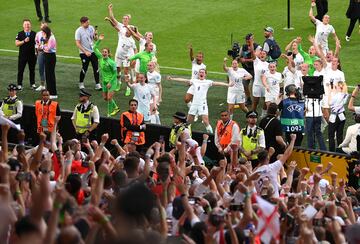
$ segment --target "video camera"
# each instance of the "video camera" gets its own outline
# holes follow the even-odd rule
[[[240,50],[240,46],[238,42],[234,42],[232,46],[232,49],[230,50],[228,50],[227,55],[232,57],[233,59],[237,59],[235,58],[239,57]]]

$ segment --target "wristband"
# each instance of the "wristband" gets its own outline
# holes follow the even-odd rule
[[[106,174],[102,172],[99,172],[98,175],[99,178],[105,178]]]
[[[203,143],[207,143],[208,141],[207,140],[203,140]]]
[[[72,160],[65,160],[64,164],[65,163],[67,165],[71,164],[72,162]]]
[[[100,220],[100,224],[103,225],[108,224],[106,223],[110,222],[110,219],[106,216],[105,216]]]
[[[180,198],[181,197],[182,198],[186,196],[186,194],[181,194]]]
[[[250,192],[246,192],[244,194],[245,196],[244,200],[248,199],[250,197],[251,193]]]
[[[63,206],[63,204],[56,202],[54,202],[53,205],[53,209],[61,209]]]
[[[151,154],[145,154],[145,159],[150,159],[151,158]]]
[[[101,142],[99,145],[99,146],[104,147],[105,143]]]
[[[22,194],[23,193],[19,190],[14,193],[18,196]]]

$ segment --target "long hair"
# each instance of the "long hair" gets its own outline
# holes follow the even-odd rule
[[[44,26],[40,29],[45,33],[46,37],[45,42],[48,42],[52,34],[51,30],[48,26]]]

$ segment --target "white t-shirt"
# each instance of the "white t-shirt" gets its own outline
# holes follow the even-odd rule
[[[296,54],[294,59],[293,60],[295,64],[295,69],[298,70],[300,69],[300,65],[304,63],[304,59],[300,53]]]
[[[283,74],[284,86],[285,87],[291,84],[295,84],[296,78],[296,74],[290,71],[287,66],[286,66],[283,71],[282,76]]]
[[[195,58],[192,62],[192,72],[191,79],[198,79],[198,74],[200,69],[205,69],[206,71],[206,65],[204,63],[198,64],[197,63]]]
[[[148,118],[150,111],[150,103],[153,95],[154,97],[155,95],[153,89],[148,84],[142,85],[140,83],[136,83],[133,87],[134,93],[134,97],[138,102],[138,107],[137,111],[143,114],[144,116],[144,120],[146,121],[150,120]]]
[[[119,21],[116,27],[119,29],[119,35],[120,33],[124,35],[125,35],[127,31],[127,30],[124,24],[120,22]]]
[[[125,59],[134,55],[135,54],[136,46],[134,39],[132,37],[128,37],[125,35],[120,31],[118,33],[118,45],[116,51],[116,57],[121,59]]]
[[[207,95],[208,89],[212,86],[213,82],[212,80],[206,80],[192,79],[191,81],[190,79],[190,84],[193,86],[194,90],[193,98],[192,103],[194,105],[206,105],[207,103]]]
[[[161,82],[161,76],[158,72],[154,71],[152,72],[147,72],[148,85],[152,88],[156,96],[159,96],[159,89],[158,84],[162,83]]]
[[[333,83],[333,85],[337,85],[337,83],[341,81],[344,82],[345,82],[345,77],[343,72],[337,69],[338,70],[328,69],[330,70],[327,70],[326,78],[327,76],[326,82],[327,84],[331,84],[332,81]]]
[[[139,43],[139,52],[141,52],[145,50],[145,48],[146,40],[144,38],[140,38]],[[157,49],[156,46],[156,44],[155,43],[151,43],[153,44],[153,49],[152,53],[153,53],[155,57]]]
[[[255,185],[256,189],[257,192],[261,192],[261,190],[263,186],[263,182],[265,178],[269,178],[268,179],[273,187],[274,191],[274,197],[279,197],[279,189],[278,176],[281,169],[283,165],[281,161],[277,159],[277,161],[271,164],[260,166],[260,167],[256,169],[254,173],[258,172],[262,173],[260,177],[257,181]]]
[[[335,30],[333,26],[329,24],[325,25],[324,26],[323,22],[316,19],[315,26],[316,24],[316,32],[315,37],[317,41],[317,43],[321,45],[323,49],[329,50],[328,49],[328,37],[330,33],[335,33]]]
[[[241,68],[237,68],[236,72],[231,66],[229,69],[228,67],[228,73],[229,81],[230,83],[234,82],[234,86],[228,88],[228,91],[231,92],[239,92],[244,91],[243,83],[242,82],[244,77],[246,76],[250,76],[251,74],[246,71],[245,69]]]
[[[273,96],[278,96],[280,91],[280,83],[282,83],[282,77],[280,72],[276,72],[273,74],[268,71],[268,72],[265,73],[266,80],[267,84],[268,85],[270,90],[269,94],[270,94]],[[266,93],[268,93],[267,90]]]
[[[268,67],[269,63],[266,61],[261,61],[257,56],[256,59],[254,61],[254,83],[252,84],[256,85],[263,86],[262,83],[261,77],[267,70],[268,72]]]

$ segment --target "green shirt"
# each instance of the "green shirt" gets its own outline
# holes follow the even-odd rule
[[[130,58],[131,62],[132,61],[136,59],[139,59],[140,61],[140,65],[139,69],[140,73],[146,74],[147,72],[147,65],[152,59],[154,55],[153,53],[150,53],[146,51],[145,51],[138,53],[131,57]]]
[[[312,76],[314,74],[315,70],[314,65],[314,61],[319,59],[319,57],[315,56],[311,56],[307,53],[304,51],[303,50],[301,44],[298,44],[298,48],[299,52],[303,57],[304,59],[304,63],[307,63],[309,66],[309,75]]]
[[[108,57],[109,58],[104,58],[98,48],[99,44],[100,44],[101,40],[99,40],[95,43],[94,48],[94,52],[97,57],[99,62],[99,66],[100,76],[102,81],[105,85],[111,82],[111,86],[117,86],[118,82],[117,81],[117,66],[115,62],[115,61]]]

